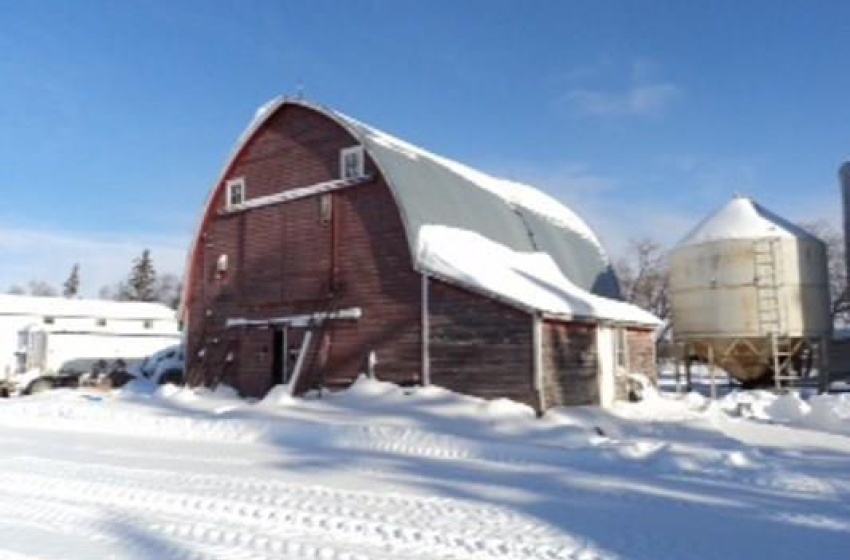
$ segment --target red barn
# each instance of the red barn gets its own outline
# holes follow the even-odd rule
[[[295,395],[320,387],[343,388],[363,372],[401,385],[432,384],[487,398],[506,397],[527,403],[541,411],[554,405],[610,402],[622,388],[625,372],[653,374],[655,317],[619,300],[619,287],[605,252],[588,226],[569,209],[533,188],[492,177],[389,136],[340,113],[300,101],[279,98],[263,107],[240,139],[208,201],[189,259],[183,304],[190,383],[229,383],[246,396],[261,396],[276,384],[288,384]]]

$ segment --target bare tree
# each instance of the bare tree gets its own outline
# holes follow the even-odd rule
[[[156,278],[154,286],[154,296],[155,300],[164,304],[175,310],[179,304],[182,288],[182,283],[179,277],[173,274],[167,273]]]
[[[826,244],[828,257],[827,264],[827,269],[830,297],[830,312],[834,322],[846,324],[850,323],[850,295],[847,282],[845,262],[845,246],[842,234],[825,219],[799,224],[806,230],[820,239]]]
[[[55,288],[45,281],[30,280],[28,284],[28,290],[30,295],[40,297],[53,297],[57,296],[57,292]]]
[[[14,295],[24,295],[26,294],[26,290],[22,287],[19,285],[13,285],[8,288],[7,293],[7,294]]]
[[[621,285],[624,299],[654,314],[666,323],[659,335],[658,340],[663,341],[669,329],[670,304],[669,293],[669,271],[666,259],[666,251],[659,243],[648,237],[646,238],[634,239],[629,242],[625,255],[616,261],[614,266]]]
[[[149,289],[150,297],[146,301],[153,301],[162,303],[174,309],[178,307],[182,291],[182,281],[176,274],[166,273],[159,276],[155,276],[152,285]],[[135,295],[136,291],[132,288],[130,281],[135,273],[136,267],[128,280],[101,287],[99,291],[99,298],[104,299],[122,301],[129,301],[136,300]]]

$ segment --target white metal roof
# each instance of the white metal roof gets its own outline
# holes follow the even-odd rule
[[[20,295],[0,294],[0,315],[18,315],[68,317],[86,317],[110,319],[170,320],[176,319],[175,311],[160,303],[133,302],[87,299],[73,299],[54,297],[40,297]]]
[[[772,237],[803,238],[811,239],[815,237],[798,226],[773,213],[749,198],[741,196],[737,196],[701,222],[679,242],[677,246],[695,245],[705,243],[724,240],[747,239],[755,239]]]

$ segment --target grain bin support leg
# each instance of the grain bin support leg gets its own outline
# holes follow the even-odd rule
[[[829,391],[830,383],[830,370],[831,366],[830,361],[830,337],[823,337],[819,340],[818,349],[818,392],[822,394]]]
[[[771,355],[773,364],[775,388],[778,393],[782,387],[781,379],[780,362],[778,353],[779,351],[777,335],[775,333],[771,333],[770,338]]]

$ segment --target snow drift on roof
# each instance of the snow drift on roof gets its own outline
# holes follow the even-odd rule
[[[527,253],[517,252],[473,232],[442,226],[423,226],[419,233],[418,259],[426,270],[437,277],[453,280],[529,309],[557,315],[598,319],[655,326],[661,323],[655,316],[631,304],[594,295],[578,287],[564,276],[550,256],[544,253]]]
[[[175,320],[175,311],[162,304],[157,303],[83,299],[73,299],[54,297],[40,297],[2,294],[0,298],[0,315],[22,315],[68,317],[88,317],[110,319],[132,319]]]
[[[749,198],[737,196],[717,211],[705,219],[679,242],[679,246],[699,244],[722,240],[747,239],[755,239],[767,237],[814,238],[808,232],[773,213]]]

